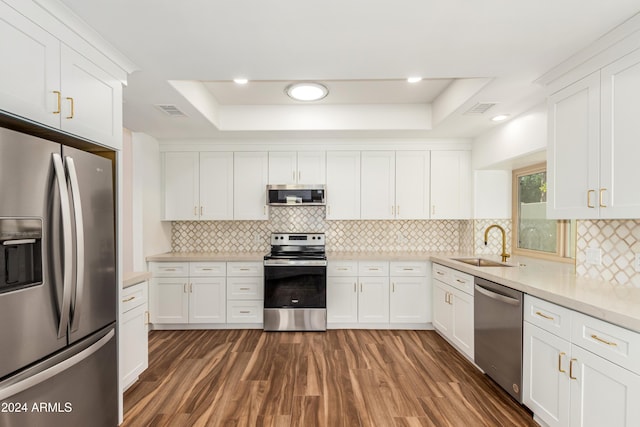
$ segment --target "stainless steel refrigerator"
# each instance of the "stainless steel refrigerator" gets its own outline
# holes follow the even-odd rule
[[[115,426],[118,422],[116,319],[115,217],[111,160],[61,144],[0,127],[0,426]]]

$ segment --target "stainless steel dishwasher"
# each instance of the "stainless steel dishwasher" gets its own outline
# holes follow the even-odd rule
[[[476,277],[474,291],[474,323],[475,363],[490,377],[516,400],[522,404],[522,335],[523,293],[519,291]]]

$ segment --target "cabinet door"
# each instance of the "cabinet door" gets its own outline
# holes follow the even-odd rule
[[[150,313],[151,323],[158,324],[177,324],[188,323],[189,317],[188,278],[155,278],[151,280],[150,287]]]
[[[360,152],[348,151],[336,151],[334,152],[327,152],[327,195],[326,218],[334,220],[341,219],[360,219]]]
[[[327,277],[327,323],[357,323],[358,319],[358,304],[357,277]]]
[[[426,277],[391,277],[390,310],[390,323],[425,323],[431,321],[431,309],[430,294]]]
[[[575,345],[572,345],[572,359],[573,367],[570,371],[575,379],[571,379],[571,398],[570,425],[585,427],[613,426],[627,427],[640,425],[640,376]]]
[[[189,323],[226,323],[226,278],[222,277],[210,277],[208,278],[194,278],[190,279],[189,292]]]
[[[57,39],[1,1],[0,3],[0,55],[5,61],[0,70],[0,109],[47,125],[56,128],[60,127],[60,115],[57,103],[58,96],[53,91],[60,91],[60,44]]]
[[[449,291],[450,287],[439,280],[433,280],[432,285],[432,298],[433,318],[432,322],[435,329],[445,336],[449,337],[451,333],[452,319],[452,309],[449,301],[451,294]]]
[[[120,361],[120,376],[123,389],[131,385],[148,366],[148,337],[146,321],[146,304],[137,307],[124,313],[121,318],[119,331]]]
[[[239,220],[267,220],[268,216],[266,202],[266,187],[268,179],[268,152],[234,152],[234,219]]]
[[[602,111],[601,118],[600,185],[599,190],[602,194],[602,207],[600,211],[600,218],[640,218],[640,192],[637,187],[640,180],[640,171],[637,160],[640,156],[640,121],[637,116],[640,109],[640,49],[634,53],[626,56],[601,70]]]
[[[297,182],[300,184],[326,184],[326,155],[324,151],[318,151],[316,152],[298,152],[297,157]]]
[[[211,220],[233,220],[233,153],[229,152],[201,152],[199,162],[199,187],[200,219]]]
[[[389,277],[359,277],[360,293],[358,299],[358,321],[362,323],[389,323]]]
[[[121,149],[123,132],[122,121],[122,84],[116,79],[83,56],[65,45],[61,45],[61,84],[62,100],[61,129],[115,149]]]
[[[199,155],[195,152],[168,152],[163,154],[163,170],[164,206],[164,220],[193,220],[199,218]]]
[[[455,288],[450,288],[452,305],[452,323],[450,339],[460,350],[473,360],[474,358],[474,297]]]
[[[395,217],[395,152],[389,151],[365,151],[361,153],[361,219],[391,219]]]
[[[548,132],[547,171],[547,218],[597,218],[598,214],[599,162],[600,114],[600,73],[596,72],[550,96],[548,102]]]
[[[399,219],[428,219],[430,216],[429,210],[430,200],[430,151],[398,151],[396,154],[396,165],[395,169],[396,177],[395,187],[396,213],[395,217]]]
[[[268,182],[270,184],[293,184],[297,183],[298,174],[297,171],[296,152],[268,152],[268,173],[269,177]]]
[[[569,342],[554,335],[528,322],[523,322],[523,403],[550,427],[558,427],[567,426],[569,422],[570,396],[570,384],[568,374],[568,369],[571,352],[571,346]]]
[[[431,151],[431,177],[430,181],[431,195],[431,219],[466,219],[470,217],[471,199],[470,186],[471,182],[470,151]]]

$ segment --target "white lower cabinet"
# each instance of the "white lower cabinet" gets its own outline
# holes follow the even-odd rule
[[[473,285],[473,276],[455,270],[438,264],[433,264],[433,280],[432,284],[433,294],[433,325],[436,330],[470,359],[474,359],[474,308]]]
[[[533,411],[538,421],[549,426],[610,426],[627,427],[640,425],[640,371],[637,366],[640,355],[640,334],[610,324],[526,295],[525,299],[524,324],[523,403]]]
[[[431,321],[429,280],[426,276],[429,269],[429,262],[348,261],[329,261],[327,273],[327,327],[401,327],[411,325],[426,325]]]
[[[146,281],[127,288],[122,291],[122,301],[121,306],[122,312],[120,320],[119,333],[119,365],[122,390],[125,390],[136,381],[139,376],[148,366],[148,334],[147,330],[148,302],[148,285]]]
[[[189,281],[188,297],[189,301],[189,323],[226,323],[226,281],[225,277],[214,277],[206,278],[202,277],[200,278],[190,278]]]
[[[150,319],[152,324],[183,324],[189,322],[189,300],[187,291],[188,285],[188,277],[155,277],[151,279],[150,306]]]

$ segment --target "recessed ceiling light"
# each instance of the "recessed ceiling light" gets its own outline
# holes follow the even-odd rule
[[[505,120],[510,116],[508,115],[496,115],[498,116],[494,116],[491,120],[497,122]]]
[[[422,79],[422,77],[409,77],[408,79],[407,77],[407,82],[412,83],[416,83],[421,81]]]
[[[248,83],[248,79],[244,78],[235,78],[233,81],[237,84],[243,85]]]
[[[322,99],[328,95],[328,88],[322,84],[310,82],[306,82],[304,83],[297,83],[289,85],[285,90],[285,93],[294,100],[303,101],[316,101]]]

